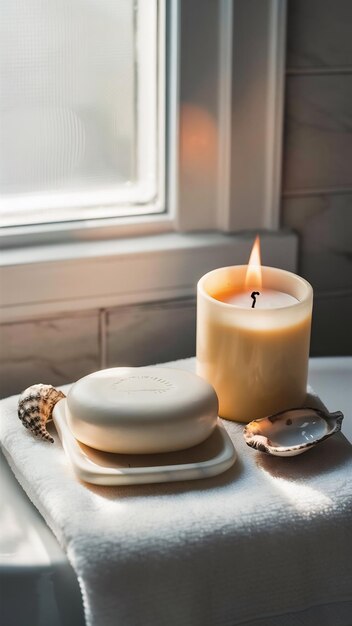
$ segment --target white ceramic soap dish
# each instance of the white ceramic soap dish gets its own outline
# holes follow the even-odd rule
[[[236,460],[236,453],[231,440],[225,429],[219,420],[212,434],[203,442],[191,448],[175,452],[154,454],[125,454],[109,453],[96,450],[77,441],[71,432],[67,424],[65,411],[66,399],[62,399],[55,406],[53,412],[53,419],[65,452],[72,465],[77,476],[84,481],[95,484],[108,486],[171,482],[212,477],[224,472],[232,466]]]

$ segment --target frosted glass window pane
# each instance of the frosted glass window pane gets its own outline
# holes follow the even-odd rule
[[[157,5],[156,0],[139,1],[131,0],[1,0],[0,52],[0,178],[1,210],[4,223],[46,221],[110,215],[112,206],[148,202],[156,193],[157,105]]]

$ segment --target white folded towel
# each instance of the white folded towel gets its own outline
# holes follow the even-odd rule
[[[17,417],[17,396],[0,401],[0,441],[5,455],[17,478],[64,548],[81,584],[87,626],[316,626],[346,626],[352,624],[352,447],[342,435],[336,435],[302,456],[284,459],[268,457],[247,447],[244,443],[241,424],[223,422],[238,452],[238,461],[229,471],[215,478],[190,482],[126,487],[99,487],[81,483],[75,478],[56,435],[54,445],[36,439],[24,429]],[[194,369],[194,359],[166,365],[188,369]]]

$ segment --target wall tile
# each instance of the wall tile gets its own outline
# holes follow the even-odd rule
[[[349,295],[321,296],[316,296],[314,300],[311,346],[310,352],[311,356],[352,356],[352,334],[351,330],[352,310],[352,291]]]
[[[295,71],[287,75],[283,172],[283,186],[285,194],[282,209],[282,224],[296,230],[300,237],[299,272],[312,283],[315,293],[311,353],[315,355],[341,355],[352,354],[351,320],[352,316],[352,193],[345,193],[352,186],[352,72],[352,39],[351,35],[352,5],[350,0],[288,0],[287,69]],[[303,194],[316,189],[316,194]],[[336,189],[336,194],[328,191],[332,188]]]
[[[107,347],[108,351],[108,366],[139,366],[183,358],[195,355],[195,322],[196,312],[194,298],[116,308],[110,311],[108,317]]]
[[[1,352],[0,375],[0,397],[18,393],[29,385],[40,382],[58,385],[73,381],[99,368],[98,323],[98,312],[71,316],[53,319],[0,325],[0,348]]]
[[[288,0],[288,24],[287,63],[288,67],[301,68],[313,67],[352,66],[352,39],[351,34],[352,12],[352,0]]]
[[[341,195],[323,195],[310,197],[286,198],[282,208],[283,224],[297,231],[300,237],[300,250],[299,273],[312,284],[314,291],[314,304],[311,349],[312,356],[352,355],[352,334],[351,330],[352,310],[352,194]]]
[[[352,187],[352,79],[352,75],[310,76],[291,76],[287,79],[284,148],[283,175],[283,186],[285,191],[335,187]]]
[[[282,215],[283,225],[291,228],[297,231],[300,237],[300,249],[299,272],[312,283],[314,289],[319,293],[352,290],[352,194],[336,194],[307,197],[285,198],[282,207]]]

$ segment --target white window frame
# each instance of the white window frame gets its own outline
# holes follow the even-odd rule
[[[218,169],[214,184],[214,192],[199,201],[198,182],[189,177],[175,176],[174,202],[178,228],[183,231],[210,229],[231,232],[247,229],[277,229],[280,222],[280,197],[285,64],[286,26],[287,0],[221,0],[217,3],[188,0],[176,4],[174,24],[178,18],[179,25],[175,46],[179,53],[179,74],[175,89],[177,95],[173,99],[177,102],[173,128],[177,139],[179,115],[183,104],[189,101],[210,112],[217,106],[218,152]],[[197,44],[203,52],[196,67],[191,68],[195,74],[207,73],[209,88],[207,94],[195,94],[185,78],[186,69],[190,62],[189,52]],[[214,20],[214,9],[217,8],[218,39],[210,42],[199,30],[199,14],[208,12],[209,21]],[[174,172],[182,172],[181,155],[174,149],[178,159]],[[210,61],[213,57],[219,60],[213,72],[209,74]],[[192,38],[184,39],[185,21],[188,25],[187,32],[192,32]],[[213,196],[218,199],[214,208]],[[181,3],[183,11],[177,13]]]
[[[1,263],[0,321],[6,322],[92,308],[104,308],[129,303],[192,295],[198,277],[213,267],[246,261],[252,235],[240,235],[238,231],[270,229],[275,233],[264,236],[264,261],[295,270],[298,244],[294,235],[277,233],[279,222],[286,18],[286,0],[220,0],[216,3],[203,0],[167,0],[167,71],[169,76],[167,98],[167,159],[166,199],[168,212],[163,214],[91,221],[84,223],[10,229],[5,237]],[[180,149],[179,132],[182,106],[191,103],[212,115],[217,127],[216,167],[206,194],[202,193],[198,179],[185,169]],[[192,76],[207,76],[205,88],[195,89]],[[210,28],[214,36],[207,37]]]

